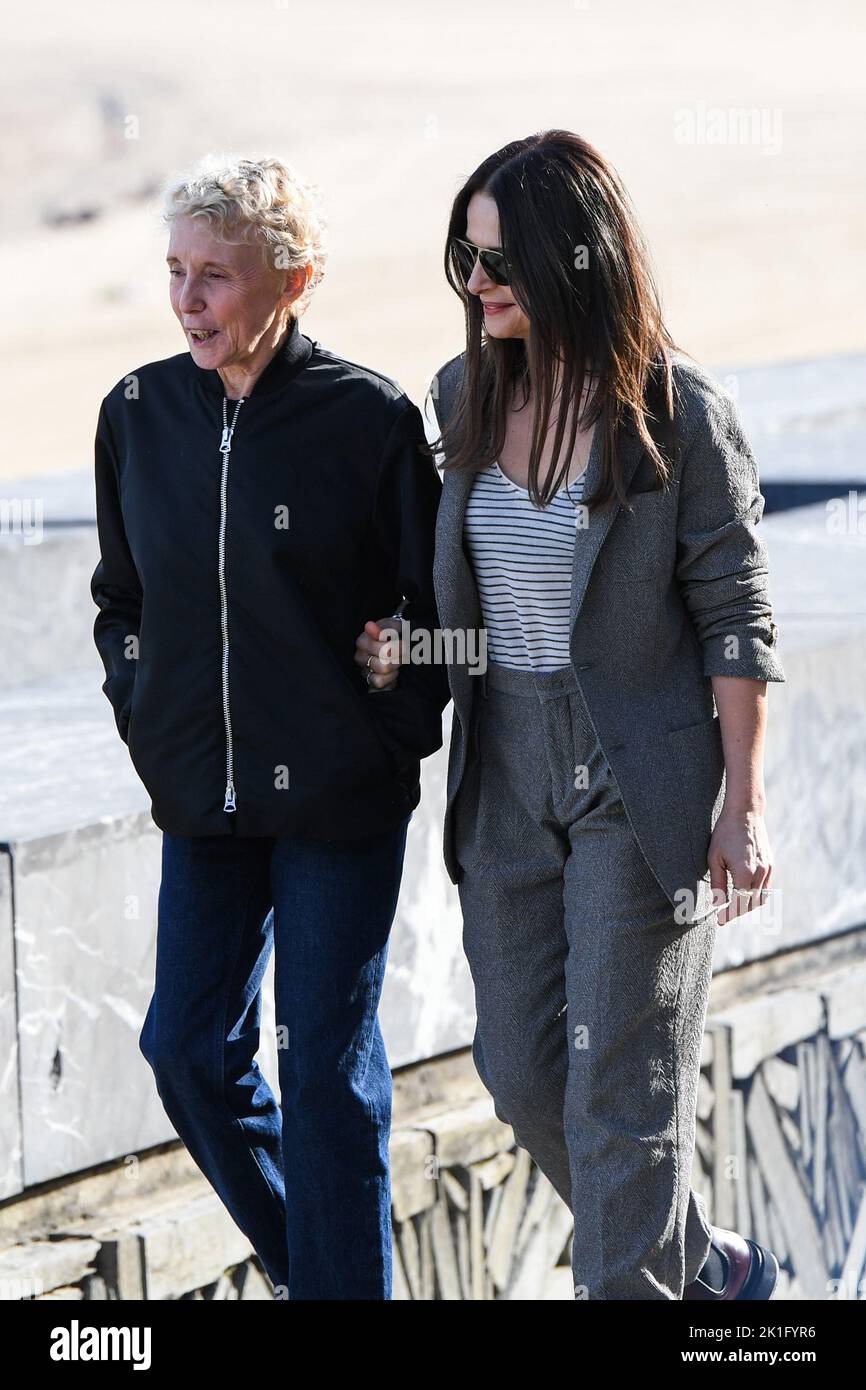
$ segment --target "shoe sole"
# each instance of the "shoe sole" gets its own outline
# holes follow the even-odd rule
[[[753,1265],[747,1280],[737,1297],[737,1301],[764,1301],[770,1299],[778,1281],[779,1265],[775,1255],[769,1250],[746,1238],[753,1255]]]

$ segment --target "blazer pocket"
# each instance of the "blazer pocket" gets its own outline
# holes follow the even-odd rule
[[[624,505],[620,509],[621,528],[642,546],[646,544],[648,538],[655,536],[664,513],[661,494],[657,492],[631,494],[628,499],[631,506],[631,512]]]
[[[692,725],[668,732],[668,736],[677,768],[685,818],[697,877],[709,877],[707,853],[714,824],[724,798],[725,782],[725,764],[719,717],[715,714],[709,718]]]

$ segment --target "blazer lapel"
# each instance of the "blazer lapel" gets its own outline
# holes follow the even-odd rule
[[[580,611],[595,561],[613,523],[622,507],[620,502],[615,496],[611,503],[603,509],[592,508],[582,526],[577,527],[572,576],[570,612],[572,631]],[[644,448],[635,431],[629,426],[624,426],[619,433],[619,457],[624,487],[628,490]],[[598,484],[601,472],[603,442],[608,411],[604,409],[598,419],[585,474],[583,495],[588,497]]]
[[[479,595],[473,572],[463,547],[463,531],[467,502],[476,475],[474,471],[462,469],[456,472],[445,473],[437,517],[434,574],[436,585],[440,622],[443,627],[457,629],[480,627],[482,623]]]
[[[476,474],[473,470],[463,469],[445,475],[437,516],[435,575],[441,625],[450,628],[480,627],[482,623],[480,602],[473,572],[463,547],[463,532],[467,502]],[[622,505],[615,497],[606,509],[591,509],[585,525],[576,529],[571,588],[571,626],[576,623],[596,558]],[[634,429],[627,425],[620,430],[619,453],[624,488],[628,490],[644,449]],[[584,495],[589,495],[597,484],[600,476],[606,415],[605,409],[598,420],[585,475]]]

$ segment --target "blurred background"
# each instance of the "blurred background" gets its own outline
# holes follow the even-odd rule
[[[5,194],[0,240],[7,332],[1,353],[7,399],[0,462],[5,478],[86,467],[100,398],[128,369],[185,348],[170,309],[157,193],[168,174],[210,149],[281,155],[321,186],[331,215],[331,264],[306,319],[306,331],[334,349],[396,376],[410,395],[419,395],[440,362],[461,348],[462,318],[441,271],[448,211],[458,186],[483,157],[509,140],[558,124],[587,136],[615,163],[632,197],[653,251],[672,332],[685,348],[707,363],[729,366],[863,350],[866,214],[862,5],[836,0],[818,7],[803,0],[734,0],[720,7],[674,0],[650,7],[631,0],[415,5],[330,1],[320,6],[227,0],[173,4],[160,0],[121,12],[106,0],[75,7],[35,0],[5,25],[1,150]],[[45,372],[52,376],[54,409],[44,412]]]
[[[779,1298],[861,1298],[866,1242],[866,791],[866,644],[864,458],[866,435],[864,9],[852,0],[731,0],[724,6],[591,0],[422,5],[213,1],[121,7],[96,0],[75,7],[35,0],[5,20],[0,92],[0,156],[5,194],[0,240],[6,331],[0,342],[0,1063],[0,1298],[267,1298],[257,1261],[173,1135],[136,1042],[152,986],[160,838],[101,689],[88,580],[97,561],[91,458],[98,403],[118,379],[141,364],[185,349],[170,308],[159,190],[172,173],[210,150],[285,157],[323,190],[330,222],[328,270],[301,328],[328,348],[394,376],[420,405],[433,371],[462,348],[462,313],[442,274],[444,239],[452,196],[481,159],[511,139],[557,125],[589,137],[619,168],[652,250],[669,326],[679,344],[711,369],[739,402],[761,471],[776,618],[788,683],[771,689],[766,781],[780,895],[771,921],[738,920],[721,933],[705,1045],[693,1184],[707,1196],[715,1222],[764,1239],[784,1262]],[[441,863],[445,751],[424,764],[424,798],[413,822],[382,1013],[395,1079],[394,1179],[395,1297],[418,1299],[570,1299],[570,1215],[494,1113],[471,1065],[472,990],[461,952],[457,898]],[[261,1064],[277,1090],[273,1043],[265,1026]]]

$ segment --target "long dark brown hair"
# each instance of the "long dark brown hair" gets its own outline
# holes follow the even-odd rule
[[[646,247],[626,191],[614,169],[594,147],[571,131],[549,130],[508,144],[480,164],[458,193],[452,207],[444,262],[447,279],[464,304],[466,347],[463,381],[453,412],[435,446],[445,452],[446,468],[484,469],[498,456],[504,443],[507,412],[513,400],[535,400],[535,418],[528,470],[528,491],[536,505],[545,505],[566,479],[579,425],[589,428],[607,407],[599,487],[583,503],[602,507],[615,495],[627,505],[617,448],[621,428],[634,428],[653,463],[657,488],[668,485],[676,446],[670,353],[679,350],[666,329]],[[501,247],[510,264],[510,290],[531,324],[528,339],[483,337],[483,312],[478,296],[467,291],[451,241],[467,236],[467,205],[478,191],[489,195],[498,207]],[[562,403],[572,407],[559,409],[548,472],[539,488],[539,465],[550,426],[552,402],[559,383]],[[572,424],[564,451],[563,442],[568,416]],[[572,404],[583,400],[587,390],[582,414]]]

